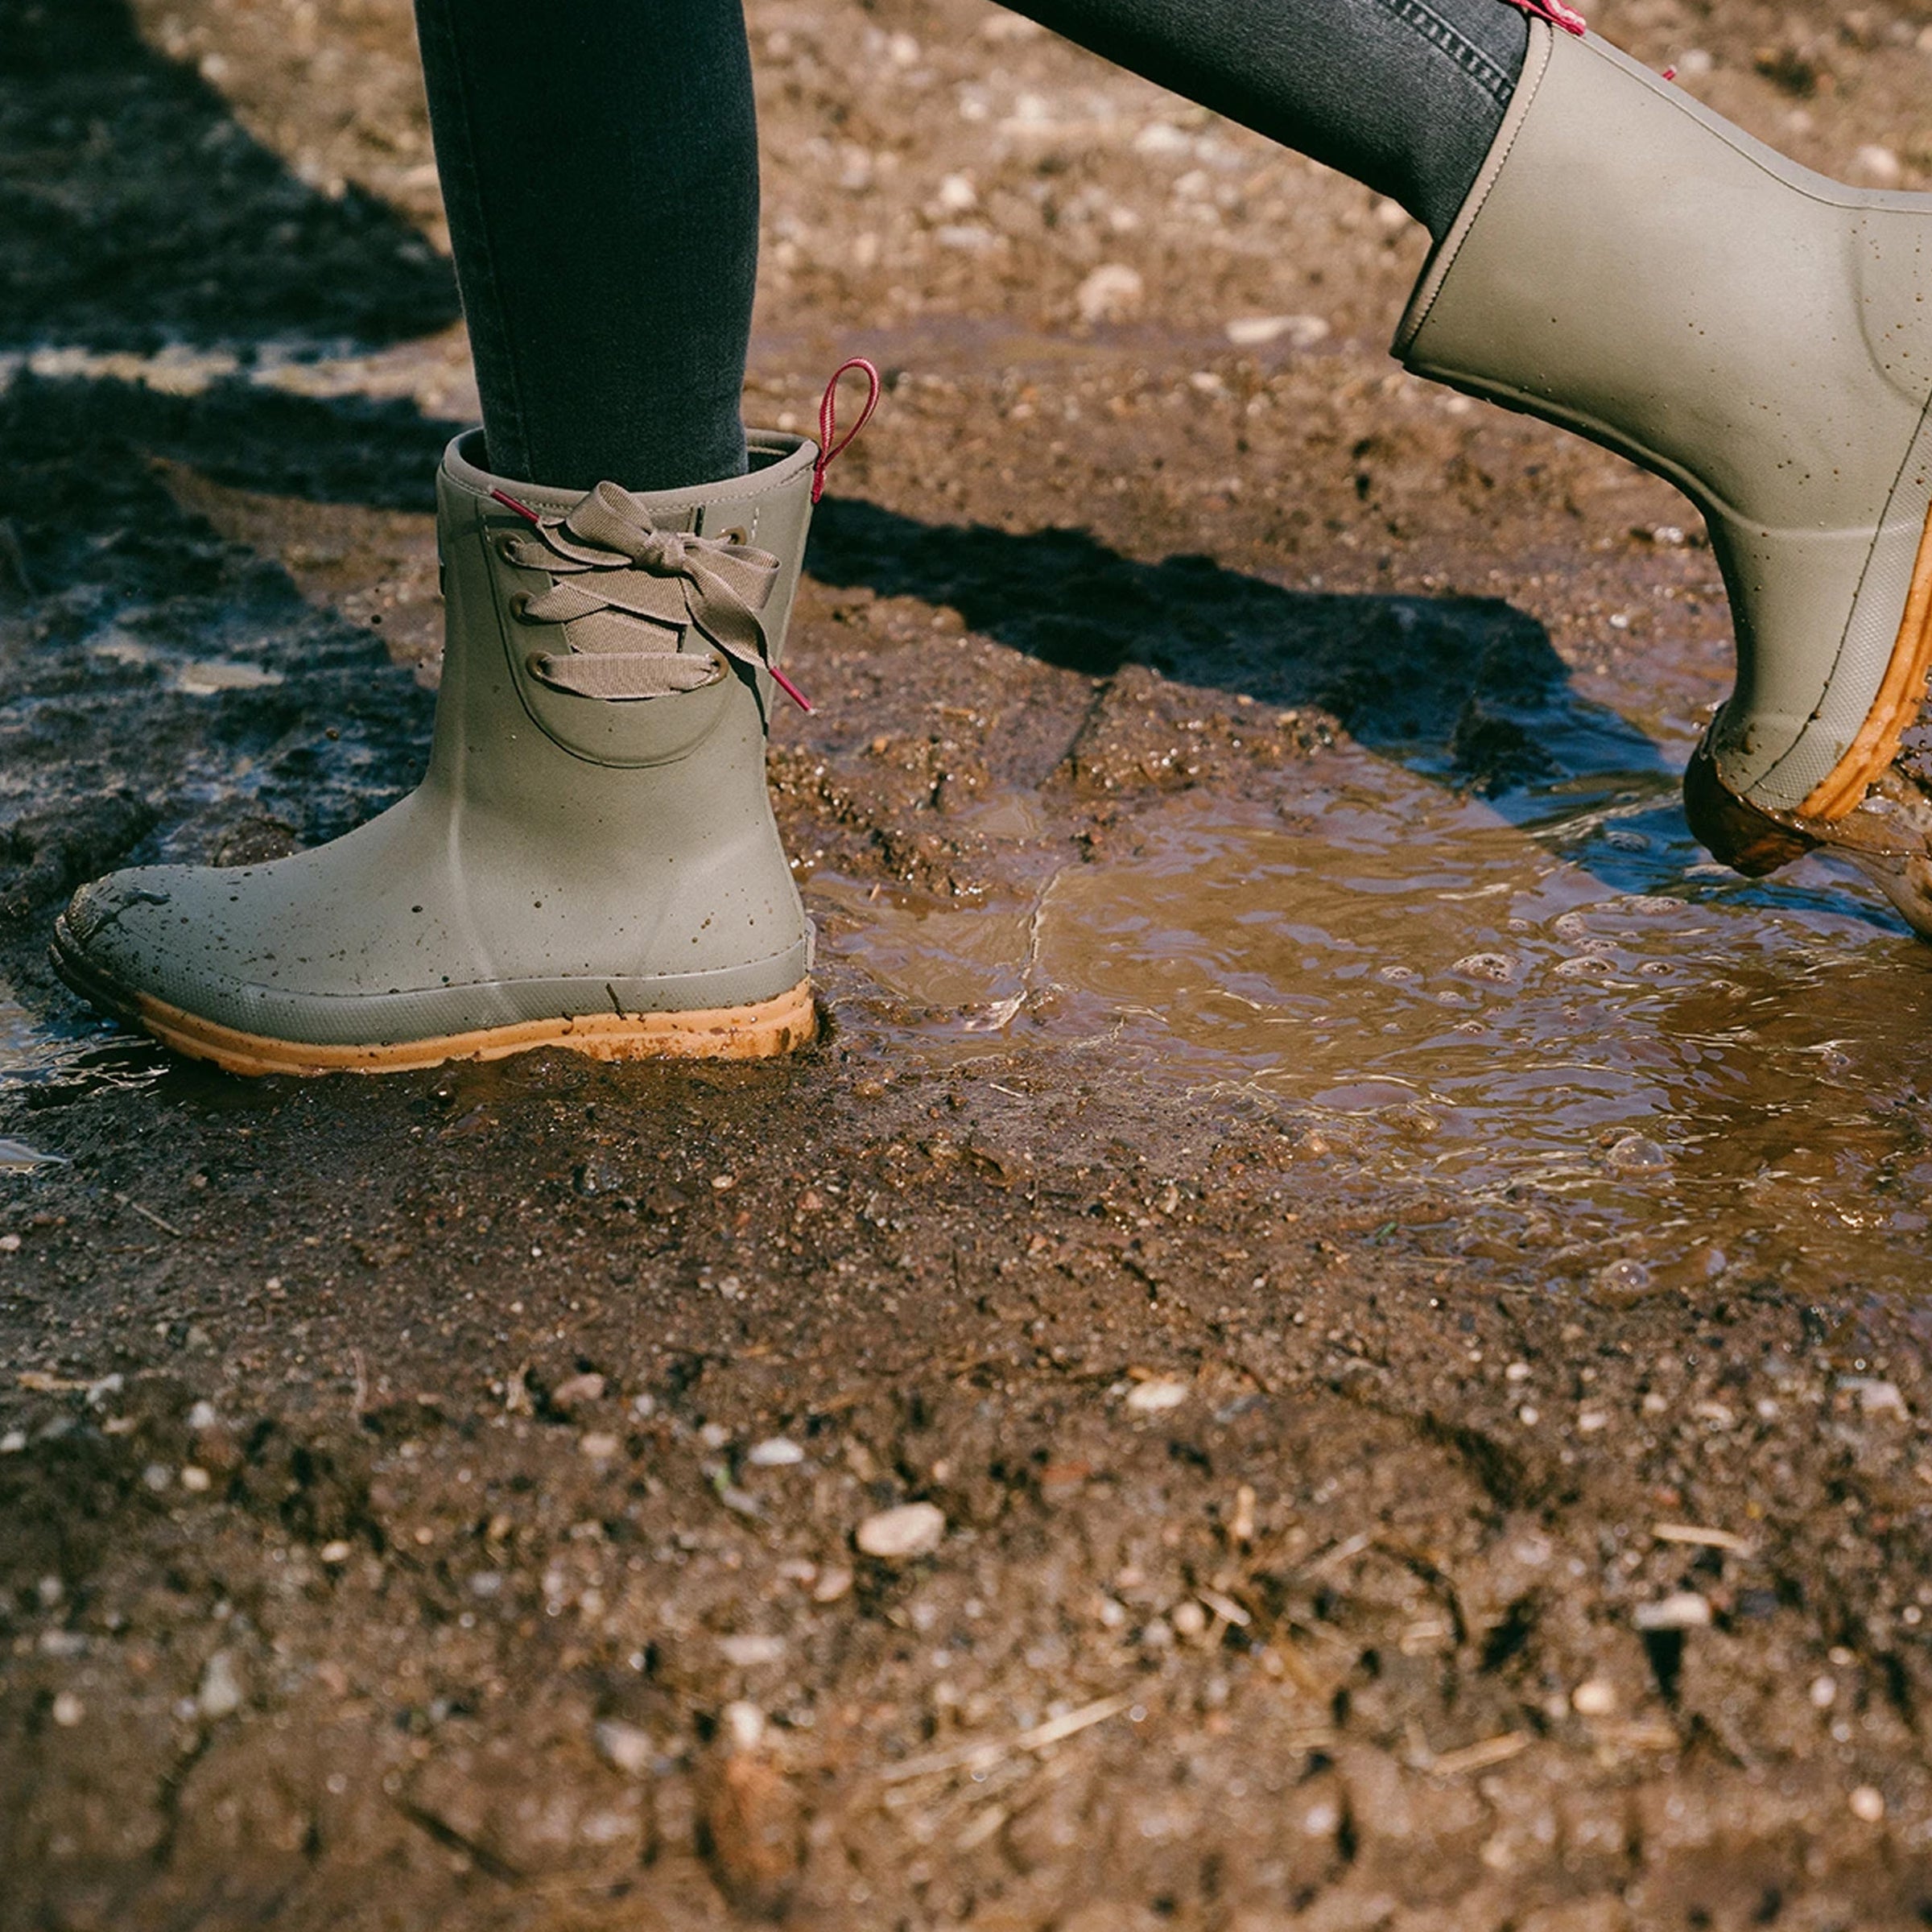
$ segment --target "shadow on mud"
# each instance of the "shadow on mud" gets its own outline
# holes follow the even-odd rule
[[[1540,623],[1498,599],[1331,594],[1291,590],[1192,555],[1137,563],[1073,529],[1013,535],[985,526],[926,526],[863,502],[836,498],[820,506],[808,566],[822,582],[952,607],[972,630],[1055,665],[1099,676],[1141,663],[1180,683],[1232,691],[1274,706],[1319,706],[1333,713],[1358,741],[1458,790],[1481,795],[1516,822],[1532,823],[1547,811],[1538,801],[1577,782],[1674,781],[1674,773],[1650,741],[1612,710],[1579,696]]]
[[[126,861],[174,857],[242,863],[347,830],[414,783],[429,729],[432,700],[390,660],[378,635],[308,603],[280,564],[221,537],[173,501],[149,458],[166,452],[255,481],[293,481],[248,460],[297,427],[319,476],[332,448],[336,483],[362,482],[378,502],[391,476],[427,487],[442,428],[406,408],[313,403],[237,386],[213,398],[167,398],[125,384],[19,378],[0,402],[0,976],[32,1006],[66,1011],[43,960],[52,911],[77,883]]]
[[[0,0],[0,349],[56,345],[152,352],[172,341],[238,348],[263,341],[380,345],[422,335],[452,323],[459,314],[452,270],[400,215],[352,185],[336,199],[307,185],[237,124],[224,98],[192,70],[166,59],[142,42],[123,0]]]

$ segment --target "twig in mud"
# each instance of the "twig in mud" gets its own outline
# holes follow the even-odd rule
[[[153,1211],[123,1194],[117,1194],[114,1198],[118,1203],[175,1238],[180,1239],[188,1238],[183,1231]]]
[[[1018,1752],[1042,1749],[1125,1711],[1134,1703],[1131,1694],[1121,1694],[1096,1701],[1003,1740],[985,1740],[956,1746],[888,1767],[877,1774],[881,1783],[893,1784],[968,1767],[977,1770],[991,1768],[1003,1758]]]
[[[1510,1732],[1437,1757],[1425,1768],[1430,1775],[1438,1777],[1455,1776],[1492,1767],[1515,1757],[1529,1745],[1530,1740],[1525,1732]]]
[[[1748,1558],[1754,1553],[1754,1546],[1744,1538],[1720,1529],[1694,1525],[1661,1522],[1653,1525],[1652,1534],[1656,1540],[1666,1543],[1717,1549]]]
[[[1332,1546],[1320,1555],[1302,1567],[1302,1575],[1315,1575],[1344,1563],[1369,1546],[1373,1540],[1372,1533],[1364,1530]]]
[[[1250,1613],[1236,1601],[1217,1591],[1203,1587],[1197,1589],[1195,1593],[1200,1603],[1224,1624],[1238,1628],[1246,1628],[1252,1621]]]
[[[1011,1813],[1008,1806],[995,1804],[980,1814],[956,1838],[953,1847],[955,1853],[962,1855],[972,1851],[995,1835],[1009,1818]]]

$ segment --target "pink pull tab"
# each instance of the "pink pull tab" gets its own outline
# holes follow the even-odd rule
[[[1576,36],[1583,36],[1587,31],[1587,22],[1582,15],[1564,3],[1564,0],[1507,0],[1530,17],[1540,19]]]
[[[824,392],[819,409],[819,453],[814,464],[811,502],[817,504],[823,496],[826,472],[833,460],[849,447],[868,423],[878,404],[883,388],[881,376],[874,364],[861,356],[849,358],[834,372]],[[869,382],[869,394],[857,420],[842,438],[837,436],[836,400],[839,385],[848,373],[861,372]]]

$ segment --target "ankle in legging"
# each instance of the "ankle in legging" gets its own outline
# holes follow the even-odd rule
[[[573,489],[611,479],[634,489],[668,489],[741,473],[746,459],[739,408],[755,279],[758,213],[758,142],[741,0],[561,0],[538,10],[506,0],[415,0],[436,147],[480,389],[490,462],[497,473]],[[1506,110],[1527,43],[1527,20],[1503,0],[1024,0],[1016,10],[1092,50],[1357,179],[1399,202],[1441,239],[1472,183]]]

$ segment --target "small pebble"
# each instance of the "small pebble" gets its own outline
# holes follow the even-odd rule
[[[0,1236],[0,1253],[10,1253],[18,1252],[23,1245],[21,1236],[16,1233],[10,1232]]]
[[[723,1714],[724,1730],[734,1750],[743,1753],[756,1750],[764,1741],[767,1728],[765,1714],[756,1704],[741,1699],[727,1703]]]
[[[1193,1639],[1203,1634],[1208,1626],[1208,1616],[1204,1608],[1197,1601],[1187,1600],[1176,1606],[1169,1620],[1174,1633],[1184,1638]]]
[[[1610,1715],[1616,1709],[1617,1699],[1615,1686],[1608,1679],[1592,1677],[1579,1684],[1572,1692],[1571,1704],[1579,1715],[1594,1717]]]
[[[204,1399],[193,1404],[187,1413],[186,1426],[191,1432],[199,1433],[217,1426],[220,1418],[213,1405]]]
[[[233,1714],[243,1703],[243,1694],[230,1653],[220,1649],[211,1655],[204,1670],[196,1699],[196,1709],[204,1719],[215,1722]]]
[[[1713,1619],[1710,1604],[1701,1594],[1680,1591],[1657,1601],[1637,1605],[1633,1612],[1633,1624],[1641,1632],[1682,1630],[1708,1628]]]
[[[1873,142],[1860,147],[1854,157],[1854,171],[1881,188],[1896,188],[1902,179],[1903,167],[1898,155],[1889,148]]]
[[[559,1409],[568,1410],[579,1404],[597,1402],[604,1397],[607,1388],[606,1377],[595,1372],[578,1374],[565,1381],[555,1389],[550,1398],[552,1405]]]
[[[1890,1414],[1905,1419],[1909,1414],[1901,1393],[1895,1383],[1886,1380],[1867,1377],[1847,1376],[1839,1377],[1837,1386],[1856,1396],[1861,1412],[1867,1414]]]
[[[353,1553],[352,1545],[345,1540],[336,1539],[324,1544],[319,1551],[320,1560],[325,1565],[334,1566],[347,1563]]]
[[[1125,1407],[1134,1414],[1160,1414],[1177,1408],[1186,1402],[1190,1392],[1187,1384],[1170,1380],[1152,1380],[1136,1384],[1125,1397]]]
[[[53,1699],[51,1713],[55,1725],[65,1728],[73,1728],[81,1723],[85,1715],[85,1706],[78,1697],[70,1691],[61,1691]]]
[[[854,1581],[852,1571],[848,1567],[835,1566],[821,1571],[812,1587],[811,1594],[814,1601],[823,1605],[839,1601],[851,1591]]]
[[[746,1462],[753,1467],[772,1468],[795,1466],[806,1459],[805,1452],[800,1446],[782,1436],[768,1439],[753,1446],[745,1456]]]
[[[622,1447],[620,1437],[608,1432],[589,1432],[581,1437],[579,1444],[580,1452],[593,1461],[606,1462],[616,1459]]]
[[[903,1561],[928,1554],[937,1550],[946,1534],[947,1523],[943,1512],[930,1503],[915,1501],[874,1514],[860,1525],[854,1537],[857,1548],[865,1554],[886,1560]]]
[[[179,1479],[183,1488],[191,1493],[206,1493],[212,1486],[212,1478],[208,1471],[199,1466],[192,1464],[183,1467]]]
[[[1847,1802],[1854,1815],[1862,1822],[1875,1825],[1882,1821],[1886,1813],[1886,1805],[1882,1793],[1870,1785],[1863,1785],[1854,1789],[1849,1794]]]
[[[17,1428],[7,1430],[4,1435],[0,1435],[0,1454],[13,1455],[23,1452],[27,1446],[27,1437],[24,1431]]]
[[[606,1720],[597,1723],[592,1736],[598,1754],[613,1768],[630,1777],[642,1777],[649,1769],[654,1752],[650,1733],[637,1726],[618,1720]]]
[[[1835,1700],[1837,1688],[1835,1680],[1828,1675],[1819,1675],[1810,1682],[1808,1693],[1809,1700],[1814,1707],[1821,1711],[1829,1708]]]
[[[784,1639],[774,1636],[755,1634],[728,1636],[720,1640],[719,1648],[726,1662],[738,1668],[745,1669],[782,1662],[786,1650]]]
[[[1074,299],[1080,319],[1089,324],[1125,320],[1138,312],[1145,299],[1145,283],[1142,276],[1129,266],[1118,262],[1101,264],[1089,272],[1080,284]]]

